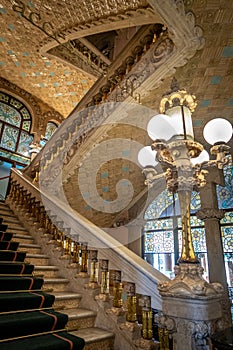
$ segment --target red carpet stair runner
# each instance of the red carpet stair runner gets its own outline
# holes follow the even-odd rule
[[[54,310],[53,307],[55,296],[42,291],[41,289],[44,283],[43,278],[33,276],[34,266],[24,262],[26,253],[18,251],[19,243],[11,241],[14,234],[7,230],[7,225],[0,224],[0,349],[3,350],[43,350],[80,350],[84,348],[85,343],[83,339],[70,334],[65,329],[68,319],[67,315]]]

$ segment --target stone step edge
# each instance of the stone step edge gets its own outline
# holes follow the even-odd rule
[[[115,337],[114,333],[108,331],[97,327],[90,327],[92,328],[82,329],[75,331],[69,333],[84,339],[86,344],[89,344],[102,341],[104,340],[111,339]]]
[[[80,319],[92,317],[96,317],[97,315],[97,313],[96,312],[91,310],[78,307],[79,308],[63,309],[62,313],[63,313],[67,315],[69,320]]]

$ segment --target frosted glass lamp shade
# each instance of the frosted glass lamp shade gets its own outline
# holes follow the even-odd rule
[[[191,158],[190,160],[193,165],[200,164],[204,162],[209,160],[209,155],[207,151],[205,150],[203,150],[198,157],[194,158]]]
[[[170,117],[164,114],[159,114],[155,116],[148,122],[147,129],[148,134],[152,140],[164,140],[166,141],[176,134],[176,131],[172,124],[171,119]]]
[[[215,118],[208,122],[205,126],[203,130],[203,134],[205,139],[209,144],[213,145],[217,143],[228,143],[232,136],[232,126],[230,122],[225,119],[221,118]]]
[[[166,113],[169,117],[170,115],[172,125],[175,130],[175,134],[178,138],[182,137],[183,138],[186,132],[186,138],[189,139],[193,139],[194,138],[192,122],[191,112],[189,108],[185,106],[176,106],[167,110]],[[183,115],[184,117],[184,124],[183,121]],[[183,110],[183,114],[182,116],[182,112]]]
[[[144,167],[149,166],[155,166],[159,163],[155,160],[155,157],[157,152],[152,150],[150,146],[146,146],[141,149],[138,154],[138,161],[140,164],[140,165]]]

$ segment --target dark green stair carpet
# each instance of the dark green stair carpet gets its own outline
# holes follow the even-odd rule
[[[1,293],[0,296],[0,308],[1,312],[5,312],[21,310],[36,309],[48,308],[52,307],[53,304],[55,299],[54,295],[48,294],[44,292],[38,291],[36,292],[25,292],[5,293]]]
[[[2,344],[0,341],[0,349],[3,350],[80,350],[84,348],[85,343],[83,339],[74,336],[66,332],[59,332],[55,333],[46,335],[31,337],[24,339],[20,339],[12,341],[3,342]]]
[[[24,290],[28,290],[41,289],[43,282],[44,282],[42,278],[34,277],[28,277],[18,276],[12,277],[4,276],[0,276],[0,291],[11,291]]]
[[[44,282],[42,278],[32,276],[34,266],[24,262],[27,253],[17,251],[19,242],[11,242],[13,234],[6,231],[8,226],[3,224],[0,217],[0,350],[82,350],[85,344],[84,340],[68,333],[64,329],[68,320],[68,316],[52,309],[55,297],[42,291],[41,288]]]
[[[0,225],[0,231],[6,231],[8,226],[9,225],[1,224]]]
[[[0,232],[0,241],[5,240],[6,241],[10,241],[12,239],[13,235],[12,233],[6,232]]]
[[[13,274],[17,274],[21,275],[25,274],[28,275],[32,274],[32,273],[34,269],[34,265],[28,264],[29,263],[17,262],[0,262],[0,275],[4,274],[8,275]]]
[[[17,242],[10,242],[5,240],[3,241],[4,240],[0,241],[0,250],[7,250],[16,251],[18,249],[19,243]]]
[[[0,261],[19,261],[24,262],[25,256],[26,258],[26,254],[25,252],[21,252],[5,250],[0,250]]]
[[[0,339],[6,339],[12,337],[12,330],[14,333],[14,337],[19,337],[36,333],[38,333],[38,328],[42,332],[54,331],[55,330],[64,329],[65,326],[68,320],[68,316],[60,313],[53,310],[46,310],[44,311],[32,311],[13,313],[4,314],[0,314],[0,328],[1,330],[0,335]]]

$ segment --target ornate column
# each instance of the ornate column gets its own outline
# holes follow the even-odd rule
[[[228,290],[223,250],[221,234],[220,221],[224,216],[224,210],[219,209],[218,205],[216,188],[216,184],[224,186],[223,172],[215,167],[211,167],[206,178],[206,185],[200,189],[201,209],[197,213],[197,217],[202,220],[204,220],[206,237],[207,250],[209,274],[209,281],[221,283],[224,289],[224,297],[221,303],[222,303],[225,324],[231,326],[231,318],[230,305],[228,295]]]

